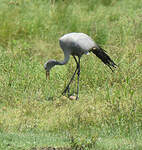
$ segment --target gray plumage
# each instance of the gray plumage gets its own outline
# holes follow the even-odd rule
[[[62,61],[50,60],[45,63],[44,66],[45,69],[48,74],[52,67],[53,67],[56,65],[62,65],[67,64],[67,63],[69,60],[71,54],[75,60],[77,67],[69,83],[63,92],[64,93],[66,93],[68,91],[69,94],[69,88],[70,84],[72,81],[77,71],[78,77],[77,94],[76,100],[77,98],[78,100],[79,84],[80,66],[80,59],[83,54],[88,54],[89,52],[93,52],[97,57],[101,59],[104,64],[106,64],[113,72],[113,70],[111,67],[117,68],[115,67],[117,66],[106,53],[106,51],[101,48],[101,47],[96,44],[94,40],[92,40],[92,38],[87,35],[83,33],[70,33],[66,34],[59,39],[60,46],[62,49],[64,53],[64,60]],[[76,56],[78,57],[78,61],[77,62]]]

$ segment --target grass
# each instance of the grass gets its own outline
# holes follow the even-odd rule
[[[8,150],[15,149],[13,150],[24,149],[22,148],[26,149],[45,147],[48,145],[48,146],[61,147],[68,145],[68,140],[64,137],[60,135],[48,133],[42,133],[38,134],[32,133],[28,132],[30,133],[22,133],[18,134],[14,133],[3,134],[3,132],[0,136],[1,142],[0,148],[1,150],[10,149]]]
[[[141,16],[142,2],[139,0],[129,0],[121,1],[103,0],[75,1],[65,0],[51,1],[41,0],[37,1],[31,0],[1,0],[0,5],[0,98],[0,149],[30,149],[34,147],[40,148],[48,146],[61,147],[68,146],[74,148],[109,150],[126,149],[124,150],[137,149],[141,149],[142,145],[141,141],[142,137],[142,91],[142,73],[141,69],[142,63],[142,14]],[[119,66],[113,74],[97,57],[92,54],[88,56],[83,56],[81,60],[81,68],[79,101],[71,101],[61,95],[62,91],[68,82],[75,68],[75,64],[72,57],[66,66],[57,66],[51,70],[51,77],[49,81],[45,81],[45,73],[43,65],[48,59],[55,59],[59,60],[63,59],[63,53],[59,46],[58,41],[59,37],[68,32],[83,32],[89,35],[100,45],[105,49],[111,57]],[[73,82],[71,91],[75,92],[77,82]]]

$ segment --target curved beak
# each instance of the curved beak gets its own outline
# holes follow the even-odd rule
[[[49,71],[46,71],[46,79],[49,79],[50,75]]]

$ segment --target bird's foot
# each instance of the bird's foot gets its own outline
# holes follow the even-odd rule
[[[76,97],[74,93],[70,93],[70,88],[71,87],[67,86],[62,93],[62,95],[66,95],[67,93],[67,97],[72,100],[76,100],[74,99],[78,100],[79,98],[78,93]]]
[[[76,96],[76,100],[80,99],[79,98],[79,96]]]

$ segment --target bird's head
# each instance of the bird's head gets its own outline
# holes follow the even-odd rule
[[[56,64],[56,60],[55,60],[51,59],[53,60],[48,60],[44,65],[44,67],[46,71],[46,79],[49,77],[51,68],[55,66]]]

